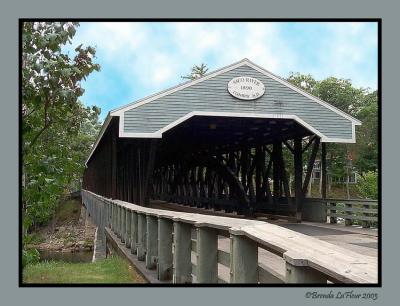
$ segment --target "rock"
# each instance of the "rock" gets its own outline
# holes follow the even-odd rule
[[[68,242],[65,246],[65,248],[70,248],[74,246],[75,244],[71,242],[69,244]]]

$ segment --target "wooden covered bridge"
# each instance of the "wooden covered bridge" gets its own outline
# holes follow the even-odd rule
[[[112,236],[114,232],[140,258],[144,259],[142,252],[147,253],[146,266],[153,268],[153,260],[157,261],[160,279],[168,279],[167,269],[174,268],[174,282],[188,282],[192,267],[190,251],[193,247],[191,229],[194,223],[201,229],[197,237],[197,250],[203,250],[203,255],[198,254],[200,282],[218,282],[214,264],[231,264],[231,282],[259,282],[257,246],[269,247],[269,251],[285,255],[293,273],[289,279],[296,282],[325,282],[332,279],[347,282],[373,282],[377,280],[371,269],[372,261],[367,258],[352,258],[343,250],[331,250],[335,256],[343,256],[345,264],[336,270],[329,262],[329,246],[321,245],[321,259],[316,260],[303,254],[307,248],[319,249],[312,237],[305,238],[303,246],[292,247],[293,231],[277,228],[275,234],[269,233],[276,226],[266,223],[264,227],[259,221],[233,221],[229,218],[210,216],[190,217],[181,213],[163,213],[148,207],[154,200],[162,207],[163,203],[174,203],[252,216],[257,213],[292,217],[298,221],[319,215],[319,207],[308,203],[305,196],[316,156],[321,147],[322,175],[322,195],[326,198],[326,142],[355,143],[355,126],[361,124],[358,120],[327,103],[305,92],[248,60],[244,60],[210,73],[203,77],[174,87],[109,112],[98,137],[87,160],[83,180],[83,200],[102,228]],[[219,252],[217,240],[218,235],[245,237],[232,242],[230,255]],[[293,166],[294,186],[290,186],[288,175],[289,164]],[[293,159],[285,164],[284,149],[289,151]],[[347,267],[355,271],[355,276],[345,272]],[[314,272],[303,269],[310,264]],[[209,256],[215,252],[215,261]],[[166,249],[169,256],[161,255]],[[362,266],[369,267],[363,272]],[[295,266],[303,267],[295,271]],[[173,253],[170,246],[175,245]],[[285,238],[288,243],[285,249]]]

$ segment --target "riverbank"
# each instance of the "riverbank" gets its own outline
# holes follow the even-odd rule
[[[119,257],[109,257],[109,258],[91,263],[68,263],[60,261],[46,261],[26,266],[23,271],[23,283],[30,284],[36,283],[49,284],[112,284],[135,283],[146,283],[142,276],[137,272],[135,268],[130,265],[126,261]]]
[[[68,199],[61,202],[60,203],[51,222],[46,226],[39,228],[32,234],[33,238],[27,248],[35,248],[42,252],[68,252],[72,253],[79,252],[92,252],[94,245],[94,239],[96,228],[85,215],[86,211],[79,199]]]

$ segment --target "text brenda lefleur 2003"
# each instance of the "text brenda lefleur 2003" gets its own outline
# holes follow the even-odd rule
[[[358,293],[353,291],[355,290],[347,291],[339,291],[335,292],[331,289],[328,293],[323,293],[315,291],[309,291],[305,293],[305,297],[311,299],[352,299],[363,300],[361,299],[368,300],[374,300],[374,301],[378,299],[378,294],[376,293],[366,292]]]

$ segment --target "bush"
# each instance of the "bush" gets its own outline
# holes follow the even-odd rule
[[[29,264],[33,264],[38,263],[40,259],[40,255],[38,250],[36,249],[24,249],[22,252],[22,263],[23,267],[24,267]]]
[[[365,173],[362,173],[364,174],[358,176],[357,187],[358,190],[363,197],[376,200],[378,199],[378,172],[376,171],[369,171]]]

